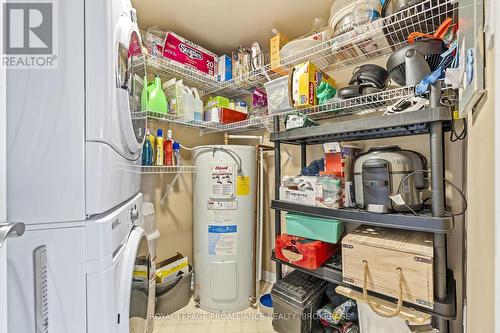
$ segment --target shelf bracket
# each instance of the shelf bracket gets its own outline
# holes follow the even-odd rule
[[[172,182],[167,185],[165,192],[162,197],[160,201],[160,205],[164,205],[168,195],[171,191],[173,187],[177,182],[180,177],[180,174],[182,173],[176,173],[176,174],[173,179]]]

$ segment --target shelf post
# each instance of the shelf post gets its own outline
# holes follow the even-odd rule
[[[431,168],[431,187],[432,215],[436,217],[440,217],[444,216],[444,204],[445,200],[444,185],[444,154],[443,125],[441,121],[430,123],[430,146]],[[434,233],[434,291],[435,297],[439,300],[444,300],[447,294],[446,277],[447,264],[446,249],[446,235]],[[441,81],[431,85],[430,96],[430,107],[439,107],[441,96]],[[448,322],[441,318],[435,318],[435,323],[440,333],[448,333]]]
[[[274,142],[275,156],[275,188],[274,186],[275,194],[275,199],[279,201],[279,194],[281,183],[281,145],[280,141]],[[275,236],[280,235],[281,233],[281,210],[275,210]],[[279,280],[282,278],[282,266],[280,262],[276,262],[276,279]],[[280,129],[280,117],[275,115],[274,120],[274,131],[279,133]]]
[[[307,165],[307,147],[306,143],[301,143],[301,167],[302,169],[306,167]]]

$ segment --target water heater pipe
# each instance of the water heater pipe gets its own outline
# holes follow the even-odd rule
[[[257,248],[255,262],[255,300],[257,303],[260,292],[260,282],[262,278],[262,253],[263,243],[264,197],[264,165],[263,154],[266,147],[263,144],[264,137],[255,135],[230,135],[226,133],[224,135],[224,142],[227,146],[229,139],[258,140],[259,144],[257,148],[259,155],[259,189],[258,193],[259,197],[259,201],[258,205],[259,215],[257,225],[257,233],[256,231],[257,238],[255,242]]]

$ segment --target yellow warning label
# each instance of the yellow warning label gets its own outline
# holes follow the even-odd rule
[[[244,195],[249,195],[250,193],[250,177],[248,176],[238,176],[237,179],[237,195],[241,196]]]

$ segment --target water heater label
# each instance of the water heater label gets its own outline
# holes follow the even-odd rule
[[[209,255],[226,256],[231,256],[237,254],[237,225],[208,225],[208,233]]]
[[[210,198],[217,199],[223,198],[235,198],[235,165],[231,163],[219,163],[215,162],[210,165],[211,174],[210,191]]]
[[[219,201],[207,200],[207,209],[210,210],[237,210],[238,208],[238,202],[236,201]]]

